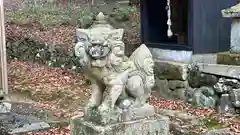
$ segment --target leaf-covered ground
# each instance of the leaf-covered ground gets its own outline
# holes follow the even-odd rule
[[[76,27],[72,26],[55,26],[49,27],[45,30],[41,30],[41,29],[39,26],[39,24],[35,24],[23,26],[20,26],[16,24],[6,24],[5,28],[6,30],[6,36],[7,38],[16,37],[28,38],[43,42],[44,42],[49,45],[73,45],[74,41],[75,31],[76,31]]]
[[[62,69],[46,67],[41,65],[24,62],[17,61],[13,60],[14,61],[9,61],[8,68],[9,82],[10,92],[14,92],[25,93],[31,100],[35,101],[36,106],[52,111],[56,117],[61,118],[68,118],[72,116],[82,114],[79,107],[84,105],[85,101],[89,98],[90,94],[89,84],[85,79],[81,73],[73,73]],[[157,98],[151,95],[149,102],[157,108],[165,108],[175,110],[179,110],[184,111],[199,117],[207,117],[216,118],[220,122],[230,128],[237,133],[240,133],[239,131],[240,121],[238,117],[233,115],[229,116],[221,116],[215,113],[213,109],[206,108],[194,107],[180,101],[173,101]],[[42,135],[69,135],[69,125],[64,127],[55,128],[40,132],[36,133],[29,133],[27,134]],[[207,129],[197,129],[200,131],[204,131]]]
[[[81,113],[78,109],[86,102],[90,95],[89,83],[85,79],[81,73],[70,72],[59,68],[52,68],[37,64],[30,63],[13,60],[8,62],[9,88],[11,93],[22,93],[37,106],[51,111],[57,118],[68,118],[74,115]],[[75,30],[78,26],[70,25],[53,25],[43,28],[39,22],[29,23],[24,25],[15,23],[6,23],[6,38],[23,37],[28,37],[35,40],[38,40],[50,45],[54,45],[58,44],[70,46],[74,43]],[[182,110],[197,116],[215,118],[220,122],[231,128],[237,134],[239,134],[240,126],[240,121],[238,117],[233,115],[229,116],[221,116],[215,113],[214,109],[193,107],[182,102],[178,101],[172,101],[163,99],[159,99],[151,95],[149,102],[157,108],[165,108],[175,110]],[[131,14],[130,19],[127,23],[125,37],[124,39],[127,46],[139,44],[139,34],[137,24],[139,24],[139,13],[136,12],[135,14]],[[40,132],[34,133],[26,133],[29,135],[70,135],[69,126],[65,126],[63,127],[55,128]],[[19,9],[24,0],[4,0],[5,11],[11,11]],[[79,0],[80,3],[86,3],[86,0]],[[66,3],[66,0],[61,0],[62,4]],[[198,129],[198,131],[203,131],[207,129]],[[5,21],[9,20],[7,14]],[[23,20],[21,17],[17,19]],[[123,27],[120,25],[116,27]]]
[[[12,92],[16,92],[27,93],[31,99],[42,103],[55,105],[52,108],[58,108],[62,107],[70,109],[69,105],[82,105],[84,100],[88,98],[90,91],[88,87],[88,84],[81,73],[72,73],[68,71],[63,70],[59,68],[52,68],[44,66],[38,64],[34,64],[26,62],[22,62],[13,60],[8,63],[9,88]]]

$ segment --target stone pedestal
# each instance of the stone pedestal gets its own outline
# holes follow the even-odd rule
[[[142,119],[129,121],[125,122],[120,122],[115,124],[111,124],[104,126],[87,121],[84,120],[83,117],[79,117],[77,116],[72,118],[71,123],[71,135],[168,135],[169,133],[169,118],[157,114],[151,117]]]

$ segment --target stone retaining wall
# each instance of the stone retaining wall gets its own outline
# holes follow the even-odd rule
[[[217,111],[221,113],[228,112],[238,112],[240,105],[240,80],[221,75],[215,75],[202,72],[200,67],[196,64],[192,64],[190,65],[182,63],[178,63],[163,61],[158,61],[155,63],[156,69],[155,67],[156,73],[156,84],[153,90],[159,96],[165,98],[177,100],[183,100],[192,104],[199,106],[216,108]],[[214,70],[218,70],[217,68]]]

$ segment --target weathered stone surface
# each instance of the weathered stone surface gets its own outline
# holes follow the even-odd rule
[[[171,97],[170,94],[172,91],[169,89],[168,80],[165,79],[161,80],[157,78],[155,80],[155,85],[153,89],[152,89],[155,96],[164,98],[169,99],[173,98]]]
[[[219,82],[218,83],[213,86],[213,87],[216,92],[217,93],[221,94],[225,93],[229,93],[229,92],[232,88],[232,87]]]
[[[217,83],[218,79],[216,76],[202,73],[199,68],[198,65],[194,64],[187,67],[189,68],[188,72],[188,76],[187,78],[189,85],[193,88],[198,88],[202,86],[211,86]]]
[[[79,58],[79,62],[82,66],[91,83],[92,93],[89,101],[85,108],[84,118],[87,120],[104,125],[116,123],[120,121],[120,115],[123,110],[127,110],[130,108],[139,108],[141,111],[141,107],[145,105],[151,93],[151,88],[155,85],[154,70],[154,62],[150,51],[146,45],[142,44],[134,51],[130,57],[125,56],[124,50],[125,46],[124,42],[122,41],[124,32],[123,29],[114,29],[111,25],[107,23],[106,17],[101,11],[96,18],[96,22],[88,29],[77,29],[77,35],[78,41],[74,48],[75,55]],[[132,115],[127,115],[133,117]]]
[[[195,116],[183,111],[177,110],[161,109],[157,109],[157,113],[159,113],[161,115],[168,116],[166,117],[171,117],[170,127],[170,131],[171,135],[195,135],[193,131],[191,130],[193,126],[201,126],[202,124],[201,120],[196,116]]]
[[[228,65],[213,64],[199,63],[198,62],[199,69],[201,72],[215,75],[229,77],[229,78],[233,78],[240,79],[240,66]]]
[[[207,74],[202,74],[200,75],[201,85],[204,86],[204,85],[207,86],[211,86],[217,83],[218,79],[216,76]]]
[[[188,82],[187,81],[173,80],[169,80],[168,83],[170,89],[173,90],[180,88],[184,88],[188,87]]]
[[[82,117],[76,117],[72,118],[71,123],[71,135],[169,135],[169,119],[166,117],[158,115],[154,115],[156,116],[148,118],[133,121],[125,122],[120,122],[115,124],[104,126],[98,125],[88,121],[84,121]]]
[[[236,89],[240,88],[240,82],[238,80],[234,79],[231,79],[221,78],[220,77],[219,82],[232,87],[232,88]]]
[[[230,47],[230,51],[233,52],[239,53],[240,51],[240,40],[239,36],[240,26],[240,19],[238,18],[234,18],[232,19],[231,32],[231,40]]]
[[[227,9],[223,9],[222,12],[223,17],[231,17],[232,19],[231,32],[231,36],[230,51],[233,52],[239,53],[240,51],[240,40],[239,36],[240,26],[240,20],[239,18],[240,14],[239,10],[240,12],[240,5],[239,3]]]
[[[187,63],[191,62],[192,56],[192,51],[182,51],[170,50],[155,48],[150,48],[150,50],[153,56],[153,58],[157,60],[170,61],[180,62]]]
[[[230,98],[234,107],[239,108],[240,108],[240,89],[232,89],[230,92]]]
[[[157,77],[161,76],[165,78],[165,79],[174,80],[186,80],[187,78],[188,65],[184,63],[180,63],[167,61],[163,61],[155,60],[155,64],[156,72],[155,70]]]
[[[201,77],[201,72],[200,72],[198,67],[196,66],[193,67],[191,66],[188,71],[188,75],[187,80],[189,84],[189,86],[191,86],[193,88],[199,88],[201,85],[201,79],[200,81]]]
[[[239,67],[240,63],[240,55],[239,53],[225,52],[221,52],[217,54],[217,64],[232,65],[238,65]]]
[[[191,127],[189,126],[185,126],[184,128],[180,126],[180,123],[177,123],[171,122],[170,127],[170,131],[172,135],[194,135],[194,133],[190,131],[188,127]]]
[[[46,129],[50,127],[49,124],[46,123],[33,116],[24,115],[20,114],[11,113],[7,113],[5,114],[1,114],[0,117],[1,128],[5,128],[8,132],[8,133],[13,134],[17,134],[29,132],[40,130],[42,130]]]
[[[161,115],[162,115],[173,118],[174,119],[179,119],[185,122],[186,123],[195,125],[200,123],[200,122],[197,118],[197,117],[190,114],[189,113],[178,110],[161,109],[157,109],[157,113]]]
[[[128,6],[129,4],[129,0],[118,0],[117,3],[122,6]]]
[[[123,110],[122,119],[122,121],[128,121],[142,119],[152,116],[155,114],[154,109],[154,107],[148,104],[145,104],[145,105],[139,108],[130,108],[127,110]]]
[[[219,103],[217,107],[217,112],[220,113],[234,113],[235,111],[235,110],[232,105],[232,102],[231,102],[229,94],[222,94],[220,98]]]
[[[186,101],[184,100],[187,100],[187,98],[185,94],[186,94],[187,89],[190,89],[188,88],[181,88],[177,89],[176,88],[173,92],[172,90],[172,95],[178,99]]]
[[[177,88],[173,90],[170,89],[169,81],[165,79],[166,80],[161,80],[157,78],[155,80],[155,87],[151,90],[153,90],[152,94],[155,96],[167,99],[176,100],[174,99],[186,100],[186,97],[185,92],[188,88],[189,87],[185,88]],[[187,87],[182,85],[187,85],[187,82],[183,81],[178,81],[181,82],[177,87]],[[178,82],[176,79],[176,83]]]
[[[153,88],[154,91],[158,91],[159,89],[163,89],[168,90],[170,89],[168,84],[168,80],[164,79],[162,79],[156,78],[155,85]],[[164,91],[165,90],[161,90],[159,91]]]
[[[220,78],[218,82],[218,83],[213,86],[216,92],[221,94],[224,93],[229,93],[231,89],[236,89],[240,88],[240,82],[238,80],[234,79],[230,79]]]
[[[201,63],[216,64],[217,62],[217,54],[213,53],[205,54],[206,53],[202,54],[193,54],[192,59],[192,63]]]
[[[41,130],[45,130],[49,128],[50,128],[49,124],[48,124],[44,122],[36,122],[34,123],[30,123],[26,124],[21,127],[13,129],[10,133],[13,134],[17,134],[21,133],[32,132]]]
[[[211,130],[201,134],[199,135],[232,135],[232,133],[229,128],[226,128],[222,129],[217,129]]]
[[[1,102],[3,103],[0,102],[0,113],[7,113],[11,111],[11,105],[12,107],[11,103],[5,103]]]
[[[185,96],[187,102],[192,103],[193,102],[193,98],[195,89],[194,89],[190,87],[186,88],[186,89],[184,93],[184,97]]]
[[[2,109],[0,113],[0,131],[2,127],[3,128],[5,129],[7,133],[12,134],[23,134],[27,132],[32,132],[42,130],[46,130],[44,129],[50,128],[50,125],[49,124],[44,122],[44,120],[53,118],[43,110],[39,108],[37,108],[31,103],[22,102],[8,101],[9,99],[7,101],[5,100],[1,102]],[[48,117],[50,116],[51,118]]]
[[[208,107],[215,107],[217,100],[218,100],[213,89],[214,88],[208,87],[203,87],[195,89],[193,97],[192,102],[193,103],[199,106]]]

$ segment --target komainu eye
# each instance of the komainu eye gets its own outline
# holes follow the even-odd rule
[[[101,48],[100,50],[100,54],[103,55],[104,53],[104,48]]]

